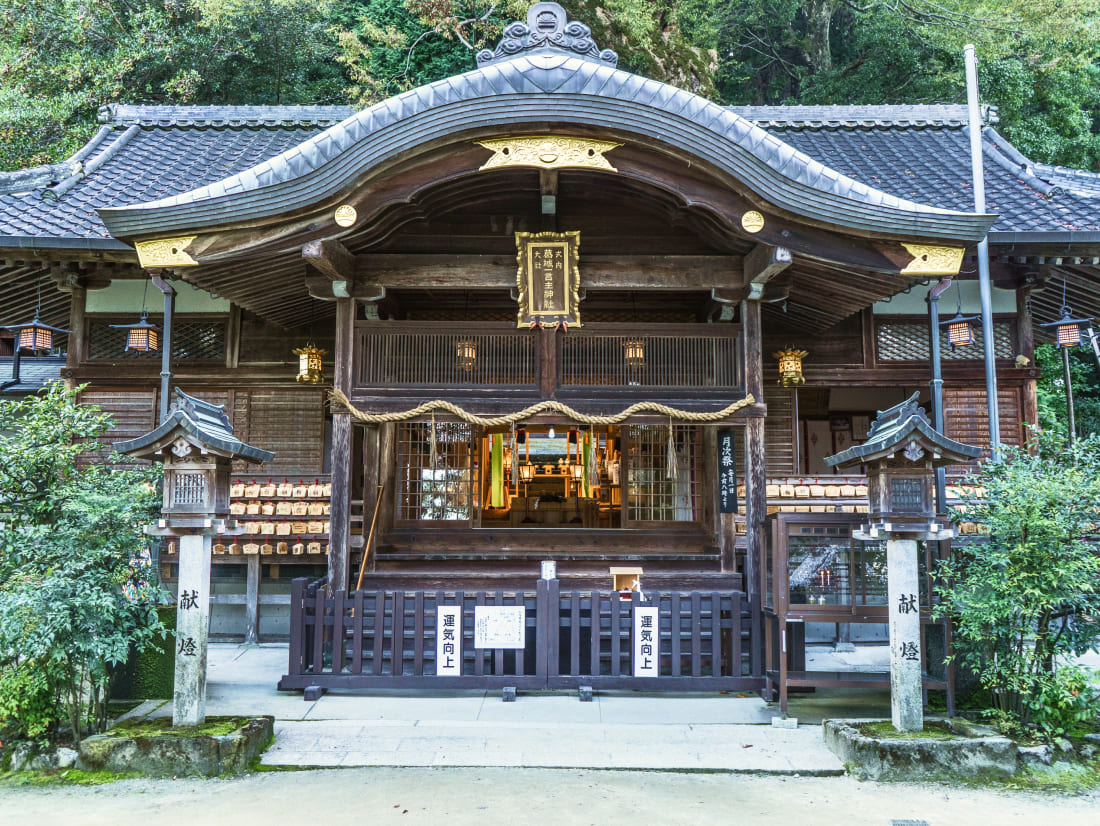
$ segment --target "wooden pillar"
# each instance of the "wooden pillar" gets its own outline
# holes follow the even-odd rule
[[[387,422],[379,425],[379,445],[378,450],[379,482],[383,487],[383,499],[380,511],[377,531],[380,536],[393,530],[394,523],[394,504],[397,498],[395,471],[396,467],[396,424],[392,422]]]
[[[86,352],[85,322],[86,296],[87,292],[85,287],[75,284],[71,289],[68,344],[66,358],[66,367],[70,370],[78,368],[81,362],[85,360]]]
[[[1017,322],[1017,349],[1019,354],[1028,358],[1034,366],[1035,350],[1034,323],[1031,311],[1031,286],[1023,286],[1016,290]],[[1038,424],[1037,382],[1035,378],[1027,378],[1021,389],[1021,417],[1024,422],[1030,424]]]
[[[766,484],[764,416],[752,416],[747,419],[745,431],[745,482],[746,550],[743,574],[745,590],[749,598],[752,621],[752,674],[761,674],[760,643],[761,606],[759,577],[763,552],[763,528],[766,515]],[[760,302],[747,300],[741,303],[741,310],[744,338],[746,392],[754,397],[758,404],[763,404],[762,341]]]
[[[352,435],[350,414],[345,410],[333,410],[331,476],[332,491],[331,498],[328,568],[328,586],[331,592],[348,589],[349,561],[348,541],[350,512]],[[333,383],[335,388],[350,394],[352,369],[352,343],[354,332],[354,298],[337,299],[337,304]]]

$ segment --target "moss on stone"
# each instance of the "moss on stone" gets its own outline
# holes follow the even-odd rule
[[[27,771],[0,773],[0,785],[29,786],[77,785],[89,786],[105,784],[142,776],[137,772],[84,771],[74,768]]]
[[[941,722],[935,721],[924,722],[923,730],[917,731],[900,732],[896,730],[892,723],[888,721],[869,723],[858,726],[858,731],[865,736],[878,739],[899,739],[904,740],[927,739],[951,739],[958,736]]]
[[[246,724],[249,718],[237,717],[209,717],[202,725],[173,727],[170,717],[160,717],[152,719],[130,719],[122,721],[107,732],[108,735],[131,738],[144,737],[182,737],[223,736],[233,733]]]

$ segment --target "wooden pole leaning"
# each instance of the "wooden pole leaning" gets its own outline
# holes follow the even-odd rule
[[[357,591],[361,589],[364,577],[367,560],[374,535],[378,518],[380,508],[382,501],[384,488],[384,484],[379,484],[374,512],[368,535],[363,547],[363,551],[361,559],[361,563],[356,586]]]

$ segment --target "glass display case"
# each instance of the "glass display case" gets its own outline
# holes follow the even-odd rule
[[[777,685],[781,707],[785,711],[788,687],[842,686],[888,684],[889,673],[806,671],[805,630],[806,623],[888,623],[886,541],[857,539],[853,535],[867,519],[866,514],[781,513],[770,516],[765,531],[765,557],[760,572],[764,606],[766,693],[769,699]],[[918,542],[922,623],[929,624],[929,596],[932,592],[931,573],[940,554],[948,551],[950,542],[922,542]],[[946,678],[927,677],[925,687],[946,688]],[[950,640],[944,627],[944,647]],[[930,669],[943,674],[942,666]]]

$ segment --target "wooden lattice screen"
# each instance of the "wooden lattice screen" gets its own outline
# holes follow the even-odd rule
[[[226,339],[226,319],[222,317],[202,319],[173,318],[171,334],[172,358],[180,360],[219,361],[225,359]],[[161,355],[160,351],[126,351],[127,330],[110,327],[114,324],[134,324],[137,319],[132,317],[93,318],[88,324],[87,357],[92,360],[105,359],[114,360],[127,359],[160,361]],[[149,321],[159,327],[163,327],[161,318],[150,316]]]
[[[931,357],[928,321],[908,320],[891,320],[879,319],[876,323],[876,357],[879,362],[908,361],[928,361]],[[973,344],[955,348],[949,345],[945,327],[940,330],[941,359],[945,361],[975,360],[983,358],[984,348],[984,337],[980,324],[974,323],[973,327],[975,339]],[[995,358],[1012,359],[1016,353],[1014,341],[1014,324],[1009,321],[993,321]]]

